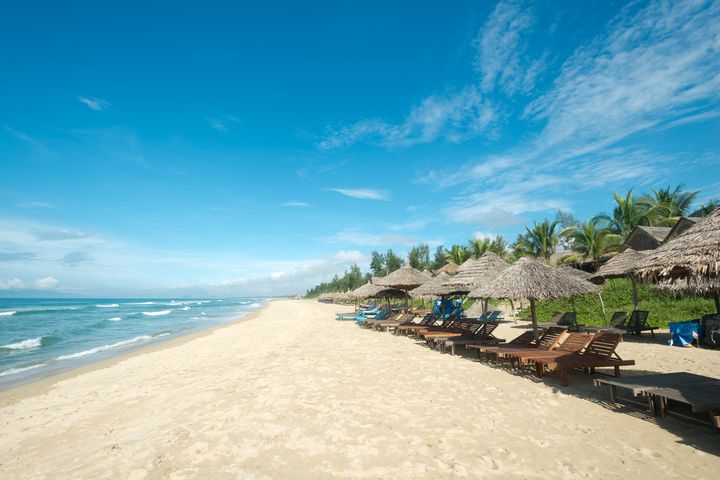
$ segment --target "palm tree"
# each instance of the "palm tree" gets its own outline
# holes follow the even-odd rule
[[[616,205],[611,216],[606,213],[601,213],[595,216],[592,221],[602,224],[613,233],[626,238],[635,227],[642,225],[650,226],[655,224],[663,217],[663,213],[667,213],[667,207],[662,204],[655,204],[649,197],[634,198],[632,188],[623,198],[617,191],[614,195]]]
[[[476,238],[468,241],[468,250],[472,258],[479,258],[486,252],[490,250],[492,246],[492,241],[488,238],[484,238],[480,239]]]
[[[537,258],[541,257],[549,259],[555,251],[557,247],[559,239],[558,233],[554,232],[559,222],[555,221],[551,222],[546,219],[539,224],[535,221],[533,228],[529,229],[526,225],[527,234],[527,238],[532,255]]]
[[[449,260],[459,265],[463,263],[469,256],[469,252],[464,248],[460,245],[452,245],[451,249],[446,251],[446,255]]]
[[[689,214],[690,217],[705,217],[711,213],[714,209],[720,207],[720,200],[712,199],[700,205],[696,210]]]
[[[600,227],[598,223],[591,220],[580,225],[564,230],[563,232],[570,242],[571,248],[576,254],[565,258],[565,260],[580,261],[587,259],[591,260],[596,269],[599,260],[601,256],[611,250],[619,244],[619,236],[612,234],[609,230]]]
[[[685,215],[689,210],[691,206],[694,202],[699,192],[690,192],[685,190],[683,184],[678,184],[673,191],[670,186],[658,190],[652,189],[653,194],[652,199],[656,205],[663,205],[668,209],[669,216],[678,217]]]

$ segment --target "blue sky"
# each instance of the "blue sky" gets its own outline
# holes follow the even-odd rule
[[[173,6],[124,1],[99,6],[93,2],[5,2],[0,12],[0,165],[0,297],[26,292],[110,296],[240,295],[298,293],[355,263],[366,265],[370,250],[392,248],[404,254],[413,243],[460,244],[475,236],[503,234],[510,242],[526,223],[552,216],[559,207],[583,219],[610,208],[612,193],[634,187],[640,191],[683,183],[706,200],[720,195],[720,2],[519,1],[491,2],[313,2],[173,2]]]

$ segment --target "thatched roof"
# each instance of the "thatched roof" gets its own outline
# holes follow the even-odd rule
[[[592,275],[591,273],[573,267],[566,264],[558,267],[563,273],[571,275],[584,280],[589,280]]]
[[[720,207],[709,214],[707,218],[687,230],[674,239],[650,253],[637,267],[634,271],[639,277],[654,280],[688,278],[693,282],[698,283],[702,279],[720,278]]]
[[[375,295],[385,287],[378,286],[371,283],[373,282],[369,282],[365,284],[350,292],[350,296],[354,298],[362,298],[371,297]]]
[[[457,272],[460,267],[455,263],[452,261],[439,268],[434,272],[436,276],[437,276],[443,273],[450,274],[458,273]]]
[[[716,294],[720,293],[720,278],[710,280],[706,279],[695,280],[691,279],[679,279],[673,282],[668,280],[659,282],[653,285],[653,288],[675,294],[690,293],[702,295],[712,294]]]
[[[531,259],[521,258],[511,266],[500,273],[493,281],[474,290],[468,296],[476,298],[536,299],[552,299],[563,298],[590,293],[598,293],[602,288],[571,275],[563,273],[561,269],[553,268]]]
[[[648,256],[649,251],[637,251],[631,248],[629,248],[607,261],[595,274],[590,277],[590,281],[597,283],[601,283],[606,279],[624,277],[629,276],[633,269]]]
[[[496,254],[491,252],[486,252],[478,260],[467,260],[457,274],[444,282],[445,293],[467,293],[473,290],[482,284],[494,279],[498,274],[510,266],[506,261]]]
[[[408,298],[409,296],[407,290],[389,287],[380,287],[381,289],[375,293],[372,297],[377,298],[381,297],[398,298]]]
[[[442,285],[446,280],[451,278],[447,273],[443,272],[422,285],[414,289],[409,291],[410,296],[414,298],[433,298],[444,294]]]
[[[401,268],[391,273],[384,277],[377,280],[377,285],[405,290],[413,289],[425,283],[431,279],[431,276],[412,267],[408,263]]]

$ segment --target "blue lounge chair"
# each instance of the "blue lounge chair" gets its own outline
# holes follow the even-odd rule
[[[336,320],[354,320],[358,316],[372,316],[377,314],[381,312],[381,307],[377,307],[367,310],[362,310],[358,312],[352,313],[340,313],[336,314]]]
[[[367,316],[359,315],[355,317],[356,323],[361,327],[366,320],[383,320],[388,319],[392,311],[389,310],[382,310],[373,317],[371,318]]]

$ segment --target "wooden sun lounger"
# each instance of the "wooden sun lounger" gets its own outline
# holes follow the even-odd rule
[[[442,338],[436,340],[441,353],[444,353],[449,346],[452,355],[455,355],[456,346],[474,344],[489,344],[496,345],[505,341],[504,339],[501,339],[494,336],[493,331],[497,328],[499,324],[495,322],[483,322],[483,324],[478,330],[471,334],[462,335],[449,338]]]
[[[594,374],[596,368],[603,367],[613,367],[615,376],[620,377],[620,366],[635,365],[635,360],[622,360],[616,352],[616,348],[622,339],[622,334],[602,332],[596,335],[590,342],[582,352],[570,354],[556,359],[554,363],[556,364],[561,373],[561,377],[562,385],[568,385],[568,374],[570,370],[580,368],[589,369],[590,373]]]
[[[446,327],[438,328],[430,328],[426,330],[422,330],[416,331],[416,335],[427,340],[437,337],[444,337],[451,336],[455,334],[461,335],[462,334],[469,331],[480,323],[466,318],[459,318]]]
[[[494,361],[499,361],[503,358],[510,357],[513,362],[515,361],[511,355],[518,354],[529,354],[536,353],[540,351],[550,351],[557,347],[563,335],[565,336],[566,328],[562,327],[549,327],[539,338],[537,343],[529,345],[525,347],[509,348],[497,347],[493,349],[489,349],[481,345],[469,345],[465,348],[478,348],[478,359],[481,351],[489,354],[494,357]]]
[[[594,338],[594,334],[573,332],[566,336],[556,349],[549,351],[543,351],[526,354],[512,355],[518,357],[518,364],[525,364],[535,362],[536,374],[540,379],[544,376],[545,366],[549,368],[554,365],[556,359],[571,354],[581,352],[590,342]]]
[[[407,334],[413,333],[418,330],[426,329],[433,326],[439,326],[443,325],[448,322],[449,319],[442,320],[437,316],[430,316],[423,320],[429,320],[426,322],[422,322],[418,324],[397,326],[396,333],[400,333]]]
[[[481,352],[491,352],[495,350],[500,350],[510,348],[526,348],[531,346],[534,342],[534,331],[526,331],[508,342],[502,345],[469,344],[465,345],[465,349],[477,349],[478,358]]]
[[[363,320],[362,326],[370,328],[378,322],[395,321],[404,315],[403,313],[396,313],[391,315],[391,317],[383,320],[368,319],[364,321]]]
[[[393,326],[401,324],[405,322],[410,321],[415,318],[415,313],[403,313],[391,319],[374,321],[370,322],[365,322],[369,327],[377,330],[381,330],[388,326],[393,325]]]
[[[645,331],[650,331],[652,336],[655,337],[654,330],[659,328],[657,326],[653,326],[648,323],[649,311],[634,310],[631,314],[624,327],[625,333],[630,333],[634,335],[641,335]]]
[[[601,386],[606,385],[610,387],[610,401],[613,403],[618,403],[618,399],[628,403],[648,408],[651,413],[655,411],[653,400],[651,393],[656,390],[671,387],[678,387],[688,385],[718,381],[714,378],[685,372],[674,372],[668,373],[642,375],[637,375],[629,377],[609,378],[598,378],[593,381],[596,386]],[[630,393],[633,397],[623,396],[618,396],[618,389]],[[639,396],[643,396],[647,402],[640,402],[634,398]]]
[[[619,312],[614,312],[608,326],[594,327],[585,327],[581,330],[588,332],[595,332],[608,331],[616,333],[621,333],[624,329],[626,320],[628,316],[627,312],[617,311]]]
[[[649,394],[656,398],[660,406],[660,413],[663,418],[670,415],[702,423],[708,423],[712,426],[714,430],[718,430],[717,417],[720,413],[720,379],[712,382],[693,384],[653,390]],[[674,402],[689,405],[691,414],[682,413],[678,411],[669,409],[669,402]],[[704,421],[692,414],[701,414],[704,413],[709,413],[709,422]]]

